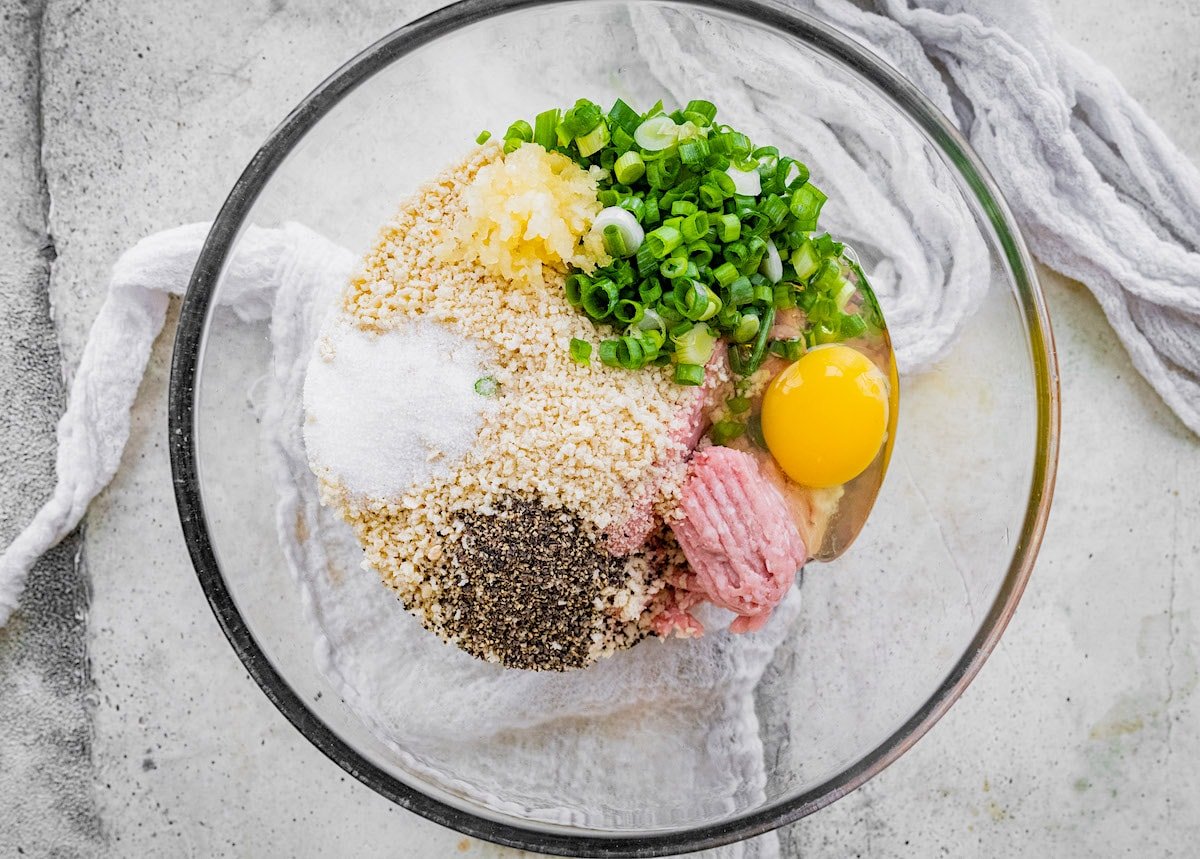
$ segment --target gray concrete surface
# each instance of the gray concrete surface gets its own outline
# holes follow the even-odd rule
[[[963,699],[917,747],[866,787],[785,832],[788,856],[1190,855],[1200,835],[1200,723],[1196,710],[1200,545],[1200,446],[1141,381],[1083,286],[1044,275],[1063,368],[1063,450],[1057,502],[1037,571],[1005,640]],[[340,772],[294,731],[257,690],[224,641],[194,579],[176,523],[164,437],[169,333],[156,344],[120,475],[90,510],[83,544],[92,604],[86,610],[90,678],[83,655],[84,590],[68,546],[40,566],[20,620],[0,635],[0,854],[52,855],[355,856],[427,857],[517,855],[444,830],[397,809]],[[54,340],[46,315],[47,228],[58,251],[48,285],[65,366],[74,367],[114,258],[143,234],[184,221],[209,218],[263,137],[299,98],[353,51],[437,2],[263,2],[164,3],[153,0],[48,1],[38,29],[38,5],[0,0],[5,14],[0,76],[19,85],[0,90],[0,190],[0,312],[14,334],[0,342],[0,399],[31,406],[0,427],[0,538],[26,517],[48,485],[52,413],[61,399]],[[1107,63],[1188,152],[1200,159],[1200,12],[1190,0],[1146,4],[1054,0],[1063,32]],[[34,769],[57,774],[38,782],[8,765],[10,750],[37,744],[49,724],[64,726]],[[38,101],[28,94],[40,66],[45,193],[38,179]],[[42,699],[17,687],[31,676],[67,678]]]
[[[11,856],[18,848],[65,856],[90,856],[101,842],[102,832],[92,787],[92,738],[86,703],[91,688],[86,649],[87,587],[76,557],[81,541],[74,534],[39,562],[32,571],[21,609],[0,633],[0,853]],[[64,400],[58,349],[48,310],[46,289],[55,251],[46,229],[47,196],[39,166],[39,73],[40,3],[0,0],[0,118],[0,238],[0,371],[0,545],[8,542],[48,495],[54,479],[54,428]]]

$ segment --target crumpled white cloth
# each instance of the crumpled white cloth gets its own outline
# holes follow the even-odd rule
[[[863,41],[907,75],[963,130],[998,180],[1038,258],[1092,288],[1138,369],[1191,429],[1200,431],[1200,174],[1105,70],[1055,36],[1046,14],[1031,2],[996,4],[980,0],[881,0],[866,10],[847,0],[814,0],[819,13]],[[315,538],[298,544],[281,526],[281,540],[325,641],[320,657],[333,685],[382,733],[396,732],[401,747],[433,712],[418,713],[417,726],[387,723],[387,707],[354,698],[356,689],[371,688],[373,664],[355,659],[370,649],[373,624],[349,624],[362,611],[381,613],[379,629],[415,630],[406,640],[415,648],[440,648],[388,600],[376,601],[369,577],[351,576],[355,589],[336,594],[309,575],[330,552],[347,550],[310,495],[296,489],[300,430],[294,394],[304,367],[298,352],[309,341],[292,335],[313,330],[316,311],[296,299],[305,290],[316,293],[343,277],[351,257],[299,225],[273,230],[250,229],[235,260],[225,299],[246,322],[269,320],[276,348],[293,350],[289,359],[277,361],[264,423],[284,428],[270,438],[279,473],[281,523],[294,525],[296,512],[313,519]],[[198,223],[152,236],[131,249],[114,267],[108,298],[93,326],[59,429],[58,484],[50,501],[0,557],[0,625],[17,606],[27,571],[38,556],[76,526],[88,504],[113,476],[129,432],[129,414],[154,338],[163,324],[168,295],[183,291],[207,227]],[[972,276],[983,258],[964,228],[933,219],[928,229],[955,250],[939,260],[922,241],[898,229],[905,188],[847,181],[829,191],[880,211],[880,232],[854,239],[887,247],[887,261],[873,274],[906,369],[936,361],[974,305]],[[718,669],[696,681],[711,690],[737,687],[742,698],[773,650],[769,633],[731,646],[721,635],[687,654],[643,646],[623,657],[703,658]],[[879,129],[865,128],[843,148],[828,127],[794,116],[828,164],[827,176],[871,175],[869,153],[896,158]],[[516,706],[533,693],[519,681],[489,682],[488,667],[441,649],[430,659],[446,659],[450,669],[472,671],[473,691]],[[712,82],[732,120],[754,125],[754,95],[741,80]],[[762,765],[749,730],[733,772],[743,790],[761,790]],[[702,89],[704,69],[668,64],[656,66],[666,87],[682,96]],[[619,669],[602,667],[561,681],[559,714],[590,684]],[[641,46],[651,56],[672,38],[705,39],[713,36],[672,25],[657,31],[663,42]],[[463,724],[463,733],[498,749],[485,724]],[[532,732],[546,711],[517,710]],[[455,695],[455,688],[437,688],[437,695]]]
[[[1057,36],[1049,12],[1032,0],[1004,3],[968,0],[877,0],[869,10],[843,0],[814,0],[818,11],[888,60],[957,123],[1002,189],[1036,257],[1044,264],[1085,284],[1094,294],[1139,371],[1192,432],[1200,434],[1200,171],[1170,140],[1106,68]]]

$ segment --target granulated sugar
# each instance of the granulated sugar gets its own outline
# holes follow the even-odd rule
[[[476,381],[488,375],[479,349],[444,326],[428,320],[415,321],[384,332],[365,331],[341,318],[328,323],[310,359],[304,390],[306,447],[314,472],[348,495],[359,498],[395,499],[416,484],[438,473],[444,474],[461,459],[475,439],[490,401],[475,390]]]

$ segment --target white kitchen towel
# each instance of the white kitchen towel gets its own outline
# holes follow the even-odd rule
[[[998,179],[1038,258],[1091,287],[1140,371],[1191,429],[1200,429],[1200,175],[1106,71],[1056,37],[1045,13],[1029,2],[997,4],[979,0],[882,0],[871,10],[845,0],[815,0],[819,12],[893,62],[960,126]],[[50,501],[0,557],[0,624],[15,610],[29,565],[77,524],[88,504],[113,476],[129,432],[129,412],[154,338],[163,323],[168,295],[182,292],[207,227],[193,224],[153,236],[131,249],[119,262],[73,382],[67,411],[59,425],[58,484]],[[312,321],[311,312],[286,305],[280,295],[319,290],[345,276],[351,257],[298,225],[248,233],[239,249],[224,298],[244,321],[269,321],[277,349]],[[936,359],[972,306],[968,289],[976,250],[951,225],[943,224],[948,242],[958,241],[964,265],[958,270],[930,257],[923,244],[900,243],[880,291],[906,365],[920,367]],[[297,414],[290,412],[299,364],[282,361],[267,407],[278,427],[292,426],[275,439],[280,488],[295,482]],[[304,583],[322,552],[337,551],[336,526],[320,526],[321,541],[294,542],[281,527],[281,543],[312,599],[311,612],[331,643],[341,602],[322,609],[315,582]],[[772,649],[767,637],[722,650],[724,637],[713,635],[708,656],[719,669],[706,683],[751,684]],[[369,666],[340,660],[335,647],[321,656],[332,682],[342,688],[370,688]],[[754,764],[737,775],[747,790],[761,789],[761,761],[754,765],[755,741],[743,733],[739,760]],[[739,79],[712,91],[726,103],[754,103],[755,94]],[[309,496],[283,494],[280,511],[320,517]],[[674,20],[662,39],[713,39]],[[361,700],[358,709],[383,733],[412,727],[382,724]],[[671,64],[663,84],[680,92],[688,79],[671,80]],[[345,647],[370,645],[342,630]],[[414,647],[434,646],[428,636],[413,636]],[[747,68],[747,80],[772,71]],[[950,320],[943,329],[927,325],[929,319]],[[571,680],[563,680],[565,709]],[[401,613],[386,623],[406,623]],[[511,695],[493,683],[490,692]]]

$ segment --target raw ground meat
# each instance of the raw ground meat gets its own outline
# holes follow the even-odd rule
[[[793,584],[796,574],[807,558],[807,550],[778,490],[762,475],[752,455],[719,445],[699,450],[690,462],[680,504],[682,519],[673,523],[674,533],[692,571],[686,586],[692,597],[699,596],[739,615],[729,627],[734,633],[759,630]],[[688,629],[687,622],[676,614],[687,615],[690,605],[672,606],[673,614],[663,619],[668,628]]]
[[[728,376],[726,347],[723,342],[719,342],[706,366],[705,380],[673,420],[669,446],[663,458],[652,467],[637,495],[635,503],[626,518],[610,526],[605,532],[605,547],[613,556],[622,557],[641,548],[662,520],[654,507],[663,482],[672,478],[676,471],[682,467],[707,428],[707,413],[714,403]]]

